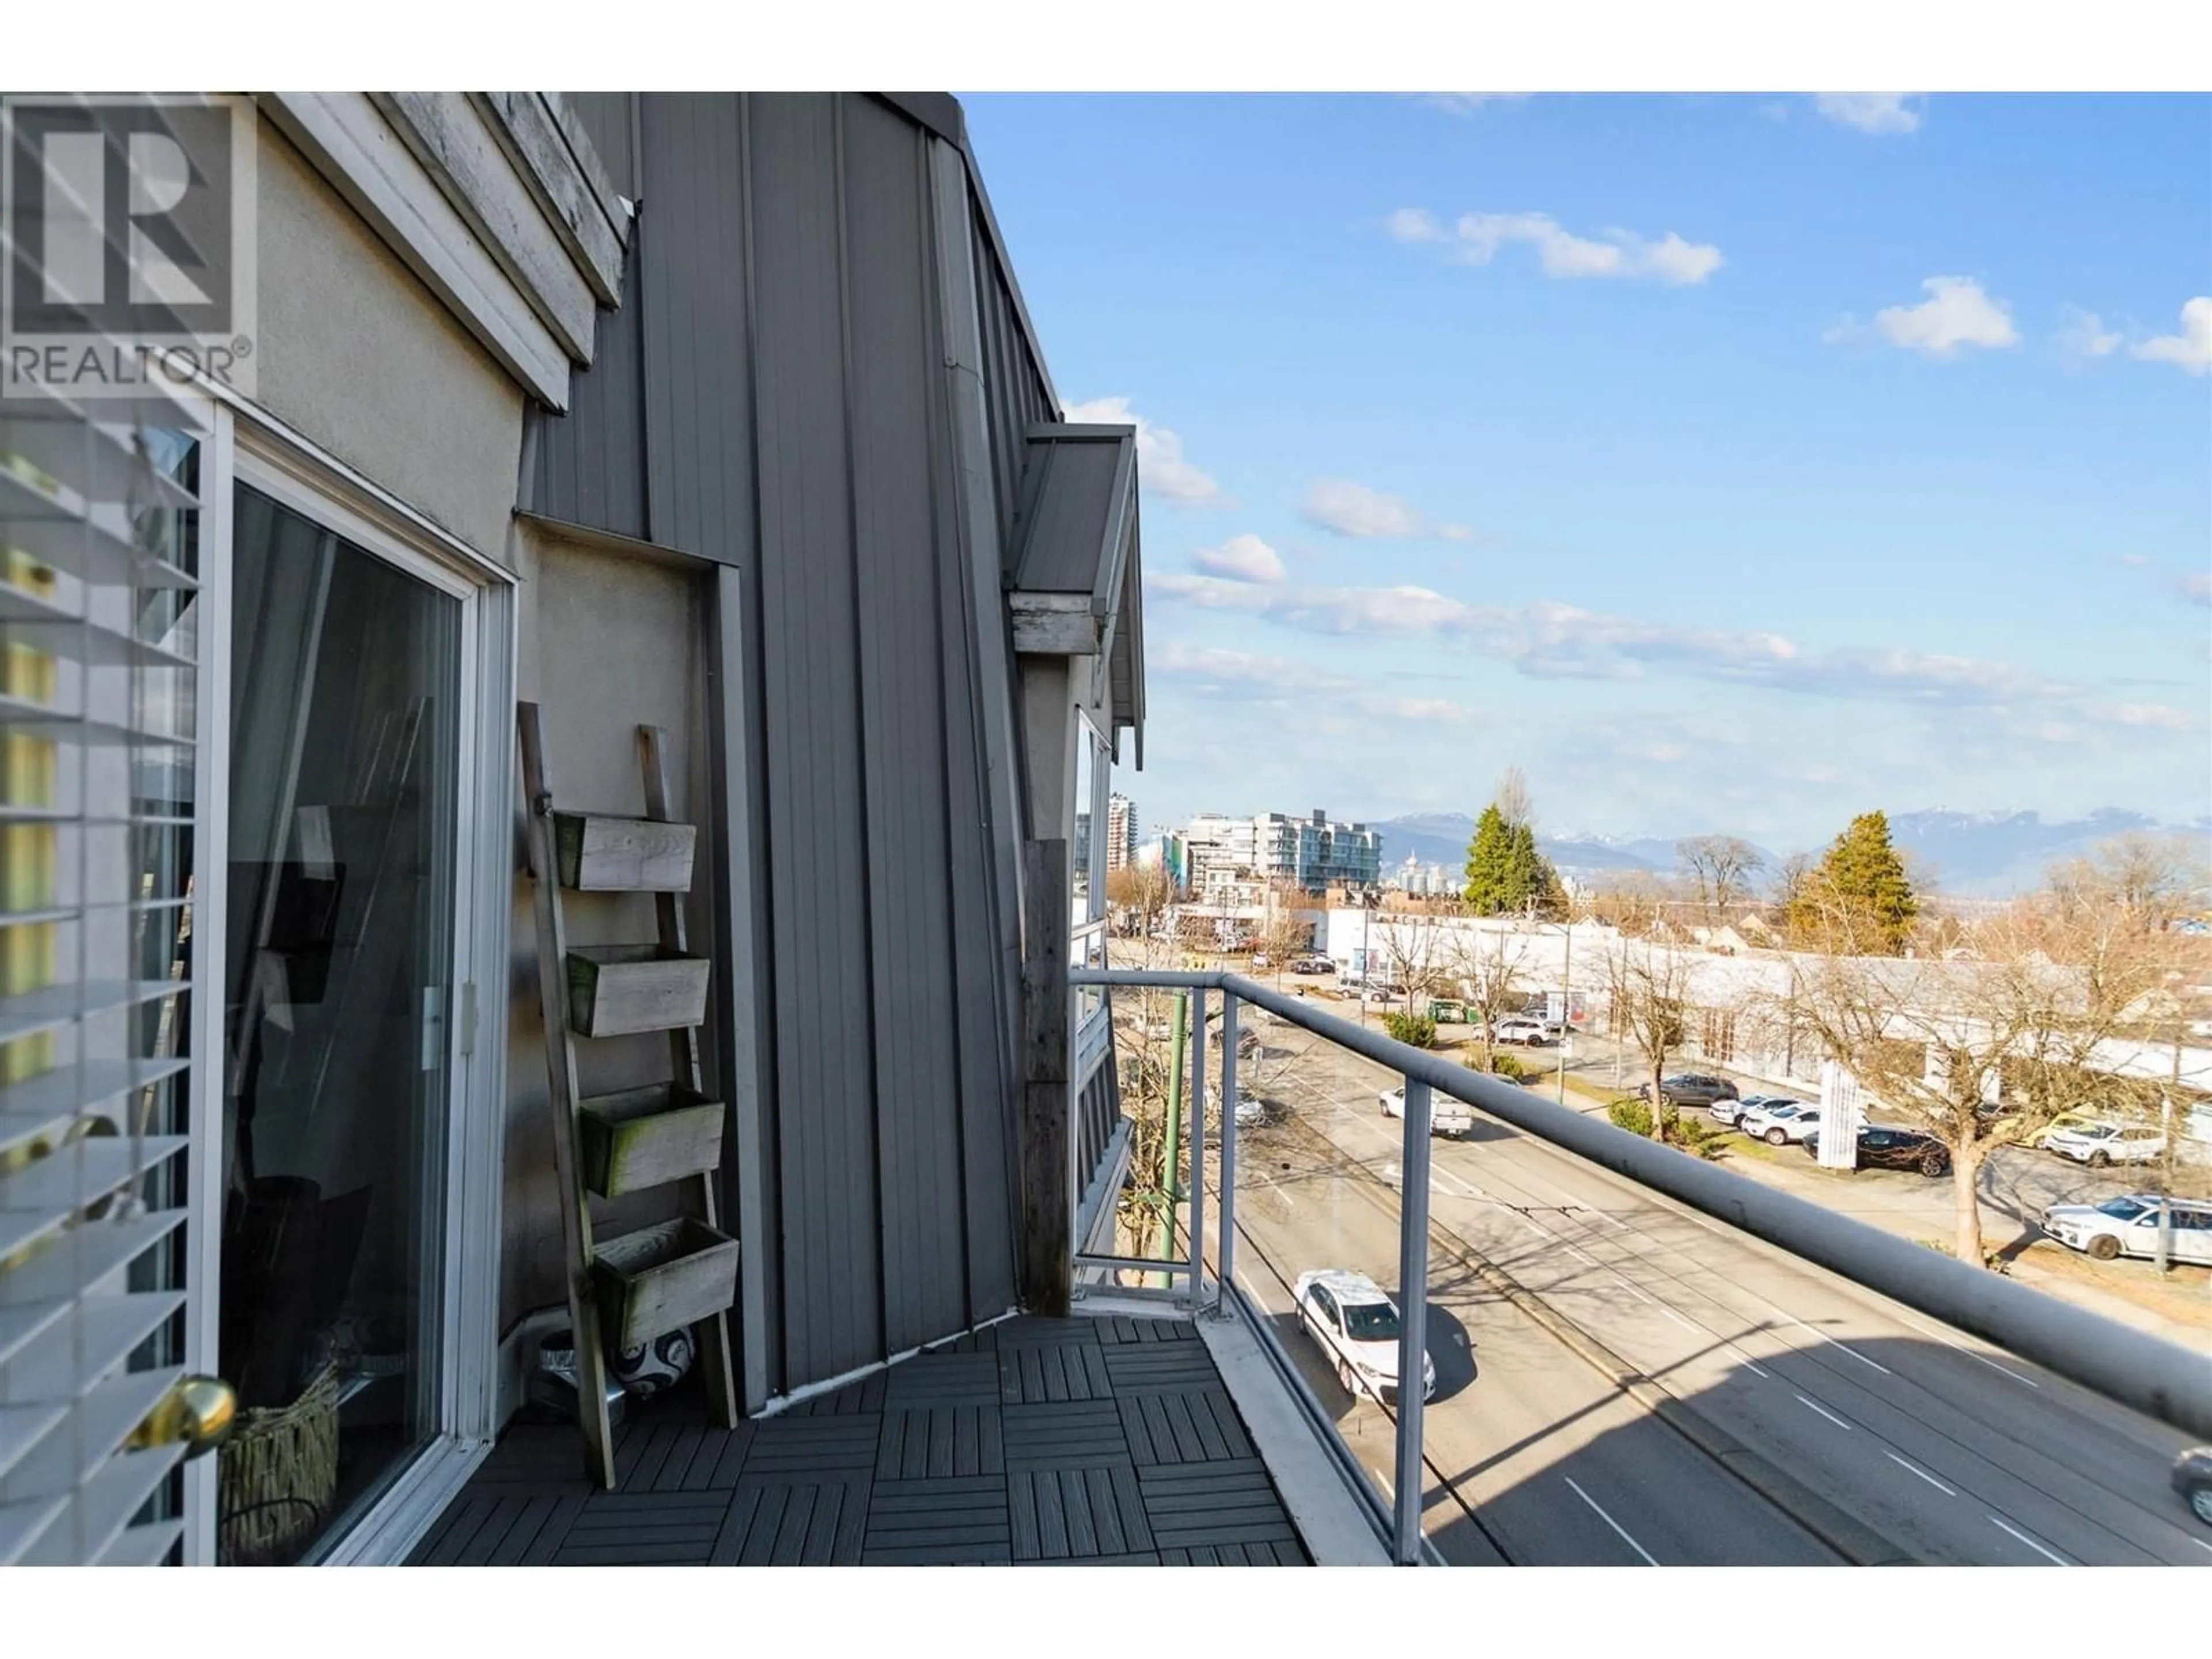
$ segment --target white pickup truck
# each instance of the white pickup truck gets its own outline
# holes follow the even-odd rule
[[[1476,1122],[1474,1109],[1465,1103],[1431,1088],[1431,1127],[1432,1135],[1463,1137],[1471,1133]],[[1378,1096],[1383,1116],[1402,1118],[1405,1115],[1405,1091],[1402,1085]]]

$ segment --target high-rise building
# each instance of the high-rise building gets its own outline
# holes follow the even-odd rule
[[[1193,861],[1193,886],[1243,877],[1266,882],[1287,881],[1316,893],[1332,887],[1374,888],[1381,877],[1381,833],[1361,823],[1344,824],[1329,820],[1325,811],[1317,809],[1304,818],[1272,811],[1245,818],[1205,813],[1193,819],[1187,830]]]
[[[1133,801],[1116,793],[1109,797],[1107,817],[1106,866],[1109,873],[1134,863],[1138,841],[1138,817]]]

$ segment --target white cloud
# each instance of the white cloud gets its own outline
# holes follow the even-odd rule
[[[1286,572],[1279,553],[1258,536],[1248,533],[1234,537],[1219,547],[1200,550],[1193,554],[1191,562],[1195,568],[1212,575],[1245,582],[1275,583],[1284,580]]]
[[[1917,306],[1892,306],[1875,313],[1873,329],[1893,344],[1935,356],[1950,356],[1962,344],[1991,349],[2014,346],[2020,337],[2004,303],[1991,298],[1976,281],[1966,277],[1945,276],[1924,279],[1921,287],[1931,296]],[[1856,331],[1848,323],[1828,335],[1830,340],[1845,337]]]
[[[1072,423],[1133,424],[1140,484],[1147,491],[1180,506],[1202,507],[1234,506],[1212,477],[1183,459],[1182,440],[1174,431],[1155,425],[1130,409],[1130,398],[1116,396],[1065,405],[1065,418]]]
[[[1471,539],[1473,532],[1464,526],[1433,522],[1402,499],[1353,482],[1325,479],[1310,485],[1297,508],[1300,516],[1308,522],[1340,536],[1358,539],[1431,538],[1462,541]]]
[[[1461,116],[1470,116],[1486,104],[1496,102],[1514,102],[1524,100],[1534,95],[1528,93],[1446,92],[1416,94],[1424,101]]]
[[[1360,680],[1317,671],[1310,662],[1175,641],[1150,649],[1146,671],[1203,696],[1281,707],[1321,699],[1322,707],[1315,712],[1355,710],[1370,717],[1434,725],[1470,726],[1485,722],[1490,717],[1485,712],[1444,699],[1394,696],[1370,690]]]
[[[2100,358],[2113,354],[2124,342],[2119,331],[2106,330],[2098,315],[2076,307],[2068,307],[2069,322],[2057,337],[2061,349],[2069,356],[2085,359]]]
[[[2212,575],[2203,570],[2186,574],[2178,580],[2178,588],[2184,597],[2197,605],[2212,606]]]
[[[2202,716],[2153,704],[2112,705],[2089,700],[2081,690],[2008,664],[1955,655],[1879,647],[1806,648],[1778,633],[1700,629],[1596,612],[1553,601],[1516,607],[1471,604],[1424,587],[1264,587],[1206,576],[1169,574],[1147,584],[1152,596],[1208,610],[1238,611],[1293,630],[1329,635],[1435,635],[1455,638],[1532,678],[1634,681],[1659,672],[1700,680],[1849,701],[1873,700],[2018,721],[2031,719],[2114,729],[2198,730],[2206,724]],[[2199,573],[2191,580],[2197,602],[2212,602],[2212,581]]]
[[[2152,338],[2131,348],[2131,355],[2142,360],[2172,362],[2194,375],[2212,373],[2212,296],[2197,296],[2188,301],[2181,309],[2182,328],[2179,334]]]
[[[1559,280],[1590,277],[1651,278],[1673,285],[1698,285],[1725,263],[1720,250],[1713,245],[1692,243],[1671,230],[1656,242],[1625,228],[1608,228],[1595,238],[1573,234],[1545,213],[1469,214],[1461,216],[1450,229],[1454,260],[1486,265],[1504,246],[1519,244],[1534,247],[1544,273]],[[1443,228],[1423,209],[1407,209],[1391,216],[1391,233],[1403,242],[1445,240]]]
[[[2148,565],[2149,562],[2147,556],[2140,554],[2126,553],[2118,556],[2120,563],[2133,568],[2142,568]]]
[[[1923,94],[1900,93],[1817,94],[1815,100],[1820,112],[1826,118],[1869,134],[1891,135],[1912,132],[1919,126],[1922,118],[1918,105]]]
[[[1439,242],[1447,240],[1447,232],[1432,214],[1424,208],[1403,208],[1394,211],[1385,222],[1388,232],[1395,240],[1407,243]]]

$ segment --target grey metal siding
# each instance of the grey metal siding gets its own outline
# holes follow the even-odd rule
[[[572,410],[565,418],[532,403],[526,417],[533,459],[522,504],[526,511],[641,540],[647,538],[646,442],[642,401],[646,380],[641,322],[641,238],[634,234],[625,252],[623,307],[599,311],[593,366],[572,380]]]
[[[1010,1070],[1015,987],[1000,935],[980,677],[1010,674],[1004,639],[977,640],[960,521],[925,128],[893,105],[856,94],[645,94],[639,99],[634,274],[571,416],[548,422],[535,458],[532,507],[733,566],[741,598],[742,726],[725,738],[754,815],[730,842],[752,885],[755,938],[729,942],[750,965],[761,1037],[738,1055],[761,1102],[762,1212],[743,1244],[761,1264],[761,1365],[774,1392],[822,1379],[1000,1313],[1014,1303],[1015,1176]],[[1025,426],[1054,416],[988,238],[972,236],[988,343],[987,386],[1001,537],[1011,530]]]
[[[967,1322],[965,1274],[945,1270],[960,1261],[963,1230],[957,1031],[951,990],[942,641],[937,621],[939,575],[929,429],[937,409],[933,252],[927,218],[924,139],[909,120],[869,100],[840,103],[852,456],[866,768],[875,1035],[878,1056],[878,1186],[883,1205],[884,1336],[895,1352]]]
[[[1010,570],[1019,548],[1013,531],[1019,505],[1026,432],[1030,424],[1062,418],[1031,359],[1018,305],[1003,276],[980,211],[976,212],[972,239],[985,366],[986,396],[990,408],[994,467],[1000,501],[1001,550]]]
[[[608,93],[568,93],[564,95],[583,126],[616,191],[635,200],[641,194],[637,183],[638,167],[633,143],[633,122],[638,94],[624,92]]]
[[[1101,528],[1111,520],[1122,446],[1105,441],[1030,442],[1024,445],[1030,475],[1024,480],[1024,545],[1018,556],[1018,586],[1030,592],[1091,593],[1099,579],[1103,556]]]

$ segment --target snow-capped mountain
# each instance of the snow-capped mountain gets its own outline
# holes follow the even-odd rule
[[[1937,890],[1962,896],[2001,896],[2027,890],[2042,882],[2051,865],[2087,854],[2102,842],[2133,830],[2195,834],[2201,841],[2212,840],[2212,817],[2189,824],[2162,824],[2144,813],[2108,807],[2072,820],[2045,821],[2036,811],[1964,812],[1939,809],[1892,814],[1890,824],[1896,845],[1916,858]],[[1539,848],[1560,870],[1581,876],[1626,872],[1668,872],[1677,869],[1676,838],[1577,831],[1553,836],[1539,832]],[[1426,813],[1378,822],[1385,866],[1403,864],[1410,853],[1423,864],[1462,864],[1475,820],[1465,814]],[[1762,847],[1761,856],[1771,871],[1788,855]]]

